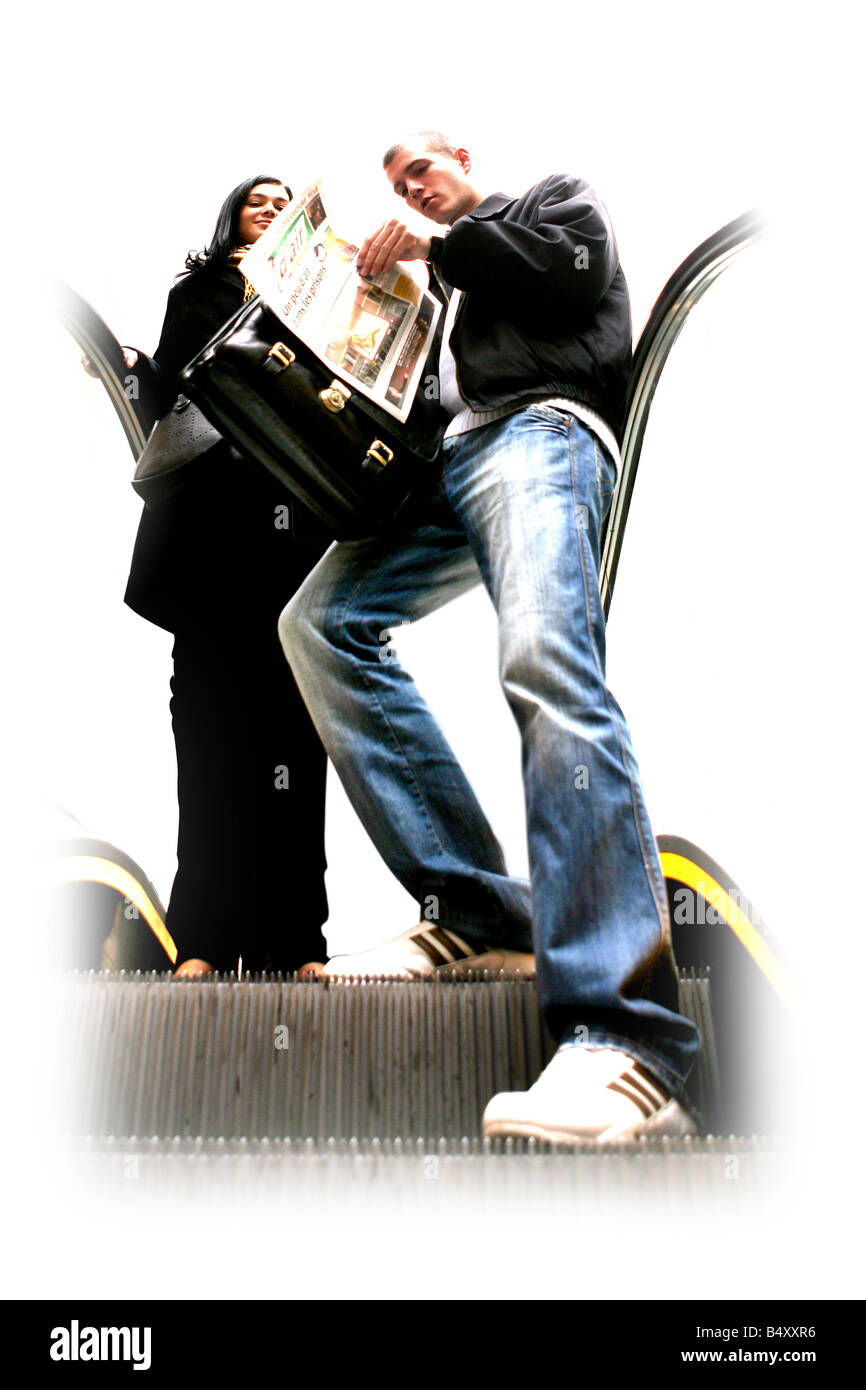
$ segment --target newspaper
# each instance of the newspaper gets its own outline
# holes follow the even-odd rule
[[[413,267],[399,265],[371,283],[362,279],[357,272],[357,247],[340,238],[332,228],[321,182],[316,181],[284,208],[241,261],[240,269],[269,307],[341,379],[402,422],[409,416],[442,306],[411,274]]]

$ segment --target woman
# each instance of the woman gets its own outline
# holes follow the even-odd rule
[[[178,867],[167,911],[167,925],[178,947],[179,975],[237,970],[294,970],[310,959],[324,960],[322,925],[326,919],[324,817],[326,759],[279,645],[276,622],[283,607],[330,542],[322,526],[268,474],[220,441],[183,470],[183,487],[169,498],[143,510],[125,600],[137,613],[174,633],[171,715],[177,751],[179,812]],[[204,252],[187,256],[186,271],[170,291],[164,325],[153,360],[143,359],[157,374],[163,414],[177,398],[179,372],[253,292],[236,263],[290,199],[290,189],[276,178],[259,174],[236,187],[221,207],[212,241]]]

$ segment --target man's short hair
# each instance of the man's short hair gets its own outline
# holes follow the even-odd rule
[[[400,150],[406,148],[411,144],[422,143],[425,150],[445,154],[456,159],[458,146],[451,138],[441,131],[433,129],[414,132],[406,136],[400,141],[389,147],[383,158],[383,168],[387,168]]]

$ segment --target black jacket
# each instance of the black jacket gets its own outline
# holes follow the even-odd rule
[[[170,291],[159,343],[152,357],[159,369],[163,395],[163,412],[169,408],[178,395],[177,380],[180,372],[243,303],[245,283],[240,271],[233,266],[226,264],[191,272],[177,281]]]
[[[185,487],[153,508],[145,506],[136,538],[125,602],[143,617],[171,631],[200,627],[210,620],[241,627],[259,626],[274,634],[280,610],[330,542],[324,527],[265,470],[233,454],[228,444],[222,441],[185,467]],[[179,280],[170,291],[164,324],[153,360],[163,414],[178,396],[178,374],[243,303],[245,281],[238,270],[228,265],[193,272]],[[289,527],[274,525],[277,507],[281,522],[288,508]]]
[[[458,219],[444,237],[433,237],[429,263],[450,286],[466,291],[450,339],[461,394],[473,409],[491,409],[518,399],[561,394],[585,404],[601,416],[621,441],[626,393],[632,364],[632,329],[628,292],[609,218],[594,189],[584,180],[553,174],[518,198],[498,193],[483,200],[471,213]]]

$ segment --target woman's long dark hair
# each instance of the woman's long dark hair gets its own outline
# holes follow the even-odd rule
[[[275,176],[262,174],[250,178],[241,183],[227,196],[219,212],[213,236],[209,245],[201,252],[190,251],[185,262],[187,271],[200,271],[228,261],[231,254],[239,244],[239,216],[253,188],[260,184],[278,184],[285,188],[291,201],[291,190],[285,181]]]

